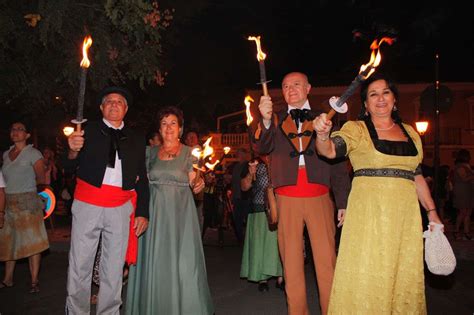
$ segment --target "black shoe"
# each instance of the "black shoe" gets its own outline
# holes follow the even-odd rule
[[[275,285],[276,288],[281,290],[284,291],[285,291],[285,284],[284,280],[280,283],[277,281]]]
[[[258,284],[258,289],[260,292],[269,291],[269,287],[267,282],[262,282]]]

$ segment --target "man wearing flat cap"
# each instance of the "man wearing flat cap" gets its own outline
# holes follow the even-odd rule
[[[136,263],[136,238],[146,230],[148,223],[148,213],[149,191],[145,163],[145,137],[125,125],[123,120],[132,101],[132,97],[129,91],[120,87],[108,87],[100,93],[100,108],[103,117],[101,121],[87,123],[83,131],[76,131],[68,139],[69,151],[64,163],[65,168],[75,169],[77,173],[77,182],[72,209],[73,216],[67,287],[66,314],[90,314],[91,280],[94,260],[100,236],[102,236],[102,250],[99,273],[100,277],[100,286],[97,305],[97,314],[119,314],[124,263]]]

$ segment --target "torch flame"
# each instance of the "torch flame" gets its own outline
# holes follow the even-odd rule
[[[363,74],[367,69],[370,69],[368,73],[364,75],[364,79],[368,78],[375,72],[375,68],[379,65],[382,59],[382,57],[380,51],[380,47],[383,42],[385,42],[390,45],[393,43],[394,39],[389,37],[383,37],[380,41],[374,40],[371,45],[370,48],[372,51],[371,55],[370,60],[368,63],[361,66],[359,74]],[[377,53],[374,52],[377,50]]]
[[[257,59],[258,61],[262,61],[265,60],[266,56],[266,55],[261,49],[260,36],[249,36],[248,39],[250,41],[252,40],[256,42],[257,50]]]
[[[209,156],[210,156],[214,153],[214,149],[209,145],[212,139],[212,137],[209,137],[203,145],[203,149],[198,148],[194,148],[191,153],[193,156],[199,159],[204,159]]]
[[[231,148],[229,147],[224,147],[223,150],[225,155],[227,155],[231,150]]]
[[[215,166],[221,161],[217,160],[213,163],[208,162],[206,163],[205,164],[205,165],[208,169],[213,170],[214,170]]]
[[[204,167],[203,169],[202,167],[203,163],[207,157],[212,156],[214,152],[214,150],[210,145],[212,138],[213,137],[209,137],[205,142],[203,145],[203,149],[198,148],[194,148],[191,152],[192,155],[198,159],[198,163],[197,164],[193,164],[193,167],[201,171],[205,171]],[[208,166],[209,163],[206,163],[203,165]]]
[[[199,158],[200,158],[201,154],[201,149],[196,147],[196,148],[193,149],[191,153],[194,157]]]
[[[83,53],[83,58],[80,64],[81,67],[84,68],[88,68],[90,65],[90,61],[88,57],[88,51],[92,44],[92,40],[91,36],[86,36],[84,39],[82,51]]]
[[[244,101],[246,108],[246,115],[247,119],[246,123],[248,127],[252,122],[253,120],[253,118],[251,114],[250,108],[251,102],[254,102],[254,99],[250,96],[246,96]]]
[[[204,159],[209,156],[210,156],[214,153],[214,149],[210,146],[210,143],[212,139],[212,137],[209,137],[206,141],[203,146],[202,158]]]

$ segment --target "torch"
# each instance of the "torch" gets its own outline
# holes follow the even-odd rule
[[[248,39],[250,41],[255,41],[257,49],[257,59],[259,63],[260,79],[260,84],[262,85],[263,93],[266,96],[270,95],[268,93],[267,83],[271,81],[267,81],[266,74],[265,65],[264,61],[266,57],[266,55],[261,49],[261,47],[260,36],[249,36]]]
[[[253,120],[253,119],[250,108],[251,104],[251,102],[254,102],[253,98],[251,96],[247,95],[244,100],[244,103],[246,107],[246,123],[248,127],[247,129],[248,131],[248,135],[250,147],[251,154],[252,156],[252,160],[254,157],[254,152],[252,144],[252,137],[251,130],[250,126]]]
[[[87,120],[83,118],[84,100],[86,84],[87,71],[90,65],[90,61],[88,57],[88,51],[92,44],[92,38],[89,36],[85,36],[82,49],[83,58],[80,64],[81,70],[80,83],[78,99],[78,105],[77,109],[76,118],[72,121],[76,126],[76,131],[81,131],[81,124],[87,121]]]
[[[334,96],[330,98],[329,102],[331,109],[327,115],[327,119],[329,120],[334,116],[336,112],[342,113],[346,113],[348,109],[347,103],[346,102],[349,97],[354,94],[354,93],[363,81],[370,77],[375,71],[376,67],[380,64],[381,60],[380,45],[384,42],[391,45],[395,39],[387,37],[383,37],[380,41],[374,40],[371,45],[370,48],[372,51],[370,60],[367,64],[363,64],[360,68],[359,74],[355,78],[349,86],[343,93],[339,98]],[[377,53],[374,52],[377,50]]]
[[[253,149],[252,140],[252,135],[251,128],[250,126],[253,120],[253,118],[251,114],[250,105],[251,107],[251,102],[254,102],[253,98],[249,95],[245,97],[244,101],[246,108],[246,116],[247,118],[246,123],[248,127],[248,135],[250,148],[251,156],[251,163],[253,163],[255,158],[255,153]],[[253,180],[255,180],[255,175],[254,173]]]
[[[196,169],[196,175],[193,182],[193,185],[195,185],[202,172],[206,170],[204,166],[205,166],[205,162],[206,158],[210,156],[214,153],[214,149],[210,146],[210,143],[213,137],[209,137],[205,142],[203,145],[203,149],[197,148],[193,149],[191,153],[193,156],[197,158],[197,164],[192,166]]]
[[[226,158],[229,153],[230,153],[231,149],[231,148],[227,146],[223,148],[223,151],[224,153],[220,160],[221,160],[221,162]]]
[[[220,160],[216,160],[216,161],[213,162],[215,163],[206,162],[205,164],[206,168],[210,170],[210,171],[214,171],[214,169],[220,162]]]
[[[216,160],[216,162],[212,163],[206,163],[205,166],[212,171],[213,171],[215,167],[219,164],[223,164],[222,163],[229,153],[230,153],[231,149],[231,148],[227,146],[223,148],[223,154],[220,159]]]

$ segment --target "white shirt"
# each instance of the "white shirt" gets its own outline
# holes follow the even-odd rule
[[[2,172],[0,169],[0,188],[2,188],[6,187]]]
[[[300,109],[306,109],[310,110],[311,108],[307,99]],[[299,158],[299,166],[304,166],[305,164],[304,155],[300,155]],[[287,113],[289,114],[290,110],[294,109],[298,109],[299,108],[289,105],[288,104],[288,109]],[[299,149],[300,153],[303,149],[302,146],[302,140],[300,136],[299,139],[299,143],[300,147]],[[271,123],[271,121],[269,122],[265,122],[264,125],[267,130],[270,127]],[[301,133],[302,124],[300,123],[298,127],[298,133]]]
[[[122,187],[122,164],[117,152],[116,151],[115,163],[114,168],[107,167],[106,170],[103,180],[102,184],[110,185],[111,186]],[[122,121],[121,125],[117,128],[113,126],[105,119],[103,119],[103,121],[107,126],[112,128],[114,129],[121,130],[124,126],[124,122]]]
[[[301,110],[306,109],[310,110],[311,108],[307,99],[306,101],[301,108],[298,108],[301,109]],[[305,164],[304,155],[300,155],[299,158],[299,166],[304,166]],[[299,137],[299,144],[300,148],[299,149],[300,153],[303,149],[302,145],[303,146],[301,137]],[[295,109],[299,109],[296,107],[289,105],[288,104],[288,109],[287,113],[289,114],[290,110]],[[299,123],[298,126],[298,133],[301,133],[302,123]]]

